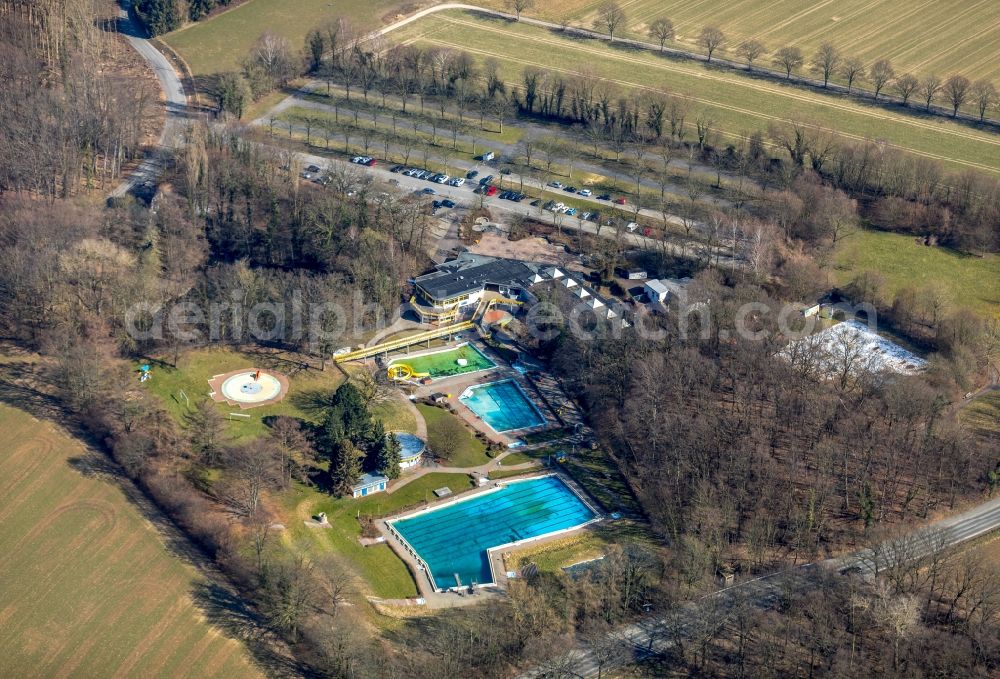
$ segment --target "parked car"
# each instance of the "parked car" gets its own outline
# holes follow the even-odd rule
[[[624,197],[620,197],[612,201],[617,205],[625,205],[627,201]]]
[[[531,200],[530,206],[536,207],[539,205],[540,201],[540,199],[536,199],[532,201]]]
[[[582,189],[577,192],[580,196],[588,197],[592,195],[592,191],[589,189]]]
[[[590,219],[592,215],[592,212],[587,211],[589,212],[585,212],[580,215],[580,219],[585,221]]]
[[[635,232],[638,228],[638,223],[634,222],[630,222],[626,225],[626,229],[631,233]]]
[[[498,189],[496,186],[491,185],[487,188],[486,192],[486,196],[492,197],[493,196],[497,193]]]
[[[441,205],[446,208],[452,208],[456,207],[456,203],[453,201],[449,199],[445,199],[441,201]]]
[[[459,177],[451,179],[450,183],[452,186],[459,187],[465,184],[465,178]]]
[[[549,188],[550,187],[558,189],[563,188],[563,184],[561,182],[557,181],[553,181],[548,184]]]
[[[551,208],[553,212],[560,212],[565,208],[565,204],[560,202],[558,202],[554,204]]]
[[[306,169],[306,171],[313,174],[321,172],[321,168],[315,165],[309,165]]]
[[[500,170],[500,174],[503,175],[508,175],[512,174],[510,169],[505,167]]]
[[[495,153],[491,151],[485,151],[481,156],[481,160],[485,162],[493,160],[495,157]]]
[[[565,186],[564,191],[571,193],[576,193],[577,189],[576,187],[572,186]]]
[[[569,207],[565,212],[568,216],[572,216],[576,214],[577,212],[577,208],[573,207]]]
[[[606,193],[598,196],[597,197],[598,200],[611,200],[611,195]]]
[[[479,175],[477,174],[479,174],[477,170],[471,170],[466,173],[466,178],[469,179],[473,179]]]
[[[445,174],[439,174],[434,180],[436,183],[443,184],[447,182],[450,178],[450,176]]]
[[[401,165],[396,165],[389,169],[393,173],[397,173],[403,170],[405,166]]]
[[[368,157],[364,163],[364,164],[370,167],[376,166],[377,164],[377,159],[369,157],[369,159]]]
[[[479,180],[479,184],[484,186],[488,184],[494,178],[493,175],[487,175]]]
[[[428,187],[423,189],[422,188],[422,193],[426,195],[436,195],[437,192],[432,188]]]

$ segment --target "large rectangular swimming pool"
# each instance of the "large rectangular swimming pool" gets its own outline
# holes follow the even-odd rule
[[[487,550],[498,546],[579,526],[595,518],[594,512],[558,477],[552,476],[509,482],[503,488],[390,523],[429,567],[437,587],[444,589],[457,586],[456,575],[462,586],[488,583],[492,581]]]
[[[545,418],[515,380],[509,379],[470,387],[458,399],[493,429],[499,433],[543,425],[546,421]]]

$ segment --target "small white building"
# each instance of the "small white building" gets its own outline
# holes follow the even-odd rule
[[[359,481],[352,486],[352,497],[357,498],[362,497],[379,492],[385,492],[389,478],[376,474],[364,473]]]
[[[649,301],[653,303],[664,303],[670,294],[668,288],[659,280],[654,279],[647,281],[644,285],[644,293]]]

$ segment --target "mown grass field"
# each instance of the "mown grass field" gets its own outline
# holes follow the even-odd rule
[[[475,437],[462,422],[463,432],[452,457],[445,463],[449,466],[460,467],[471,467],[486,464],[489,460],[484,442]],[[442,408],[422,404],[418,404],[417,408],[426,421],[428,432],[428,446],[431,451],[444,449],[444,442],[441,437],[447,433],[440,428],[445,420],[460,420],[457,416]]]
[[[692,106],[686,124],[693,128],[700,113],[706,112],[715,129],[728,138],[794,119],[834,130],[849,141],[880,140],[894,147],[941,161],[956,169],[971,168],[1000,174],[1000,136],[939,118],[927,118],[892,112],[856,100],[803,90],[798,87],[746,77],[740,73],[662,58],[654,52],[634,50],[597,40],[570,38],[560,33],[463,12],[454,11],[428,16],[391,34],[398,41],[464,50],[482,60],[491,57],[498,59],[509,86],[519,86],[524,67],[535,66],[569,76],[586,71],[619,84],[625,91],[664,90],[685,96]]]
[[[403,4],[398,0],[370,0],[364,3],[353,0],[251,0],[203,21],[189,24],[161,38],[182,56],[195,76],[203,76],[237,69],[261,34],[270,32],[287,38],[296,54],[303,48],[306,34],[313,28],[319,28],[337,18],[344,18],[360,30],[370,30],[382,24],[382,16],[395,16],[393,9]]]
[[[330,554],[355,576],[356,589],[362,594],[388,598],[401,598],[417,596],[416,585],[404,562],[386,544],[364,547],[358,542],[361,530],[357,515],[386,515],[434,498],[433,490],[447,485],[455,494],[473,487],[470,478],[464,474],[431,473],[414,480],[391,494],[380,493],[363,498],[335,498],[310,488],[300,486],[285,494],[284,505],[289,517],[284,540],[298,550],[304,548],[316,554]],[[326,512],[331,525],[329,529],[306,528],[302,522],[321,511]]]
[[[880,273],[885,279],[884,296],[889,303],[899,289],[909,286],[919,288],[930,284],[946,291],[952,308],[965,306],[979,313],[1000,317],[1000,257],[993,255],[982,257],[968,256],[945,248],[929,247],[919,244],[910,236],[877,231],[860,231],[842,240],[834,253],[832,274],[837,285],[844,285],[860,272],[873,271]]]
[[[151,379],[143,385],[160,397],[165,407],[178,422],[183,424],[183,416],[189,406],[178,393],[183,390],[193,407],[199,400],[205,399],[210,391],[208,380],[215,375],[243,368],[257,367],[264,368],[270,367],[266,358],[244,354],[225,348],[206,348],[186,352],[181,355],[176,368],[165,364],[153,366]],[[262,419],[269,416],[287,415],[311,421],[315,419],[318,405],[330,396],[345,379],[341,372],[331,368],[321,371],[317,369],[295,370],[293,365],[286,366],[279,363],[273,368],[287,375],[290,383],[289,391],[282,402],[245,410],[221,402],[215,405],[223,417],[232,412],[249,414],[250,420],[234,420],[228,423],[228,433],[235,441],[248,440],[263,435],[267,429]]]
[[[226,637],[207,623],[192,594],[207,583],[194,569],[169,552],[154,528],[114,484],[73,467],[94,453],[47,422],[40,422],[19,410],[0,404],[0,427],[6,444],[0,450],[0,600],[0,654],[4,677],[190,676],[195,677],[261,677],[242,643]]]
[[[699,0],[692,2],[677,0],[623,0],[620,4],[626,13],[627,28],[621,35],[648,40],[648,26],[659,17],[668,17],[673,21],[677,35],[677,46],[698,51],[697,38],[702,28],[710,25],[722,28],[731,47],[749,39],[758,39],[772,50],[785,46],[797,46],[809,55],[823,42],[830,42],[847,54],[859,57],[869,63],[880,58],[891,58],[898,72],[943,73],[960,72],[971,78],[1000,78],[1000,4],[990,0],[952,0],[948,2],[892,0],[843,0],[820,2],[801,0]],[[591,28],[602,0],[547,0],[538,3],[526,14],[553,21],[568,21],[571,25]],[[483,0],[482,5],[506,10],[504,0]]]

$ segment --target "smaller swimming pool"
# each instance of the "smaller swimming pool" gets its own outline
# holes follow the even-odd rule
[[[498,433],[533,427],[545,424],[546,419],[514,379],[509,379],[469,387],[458,399]]]

